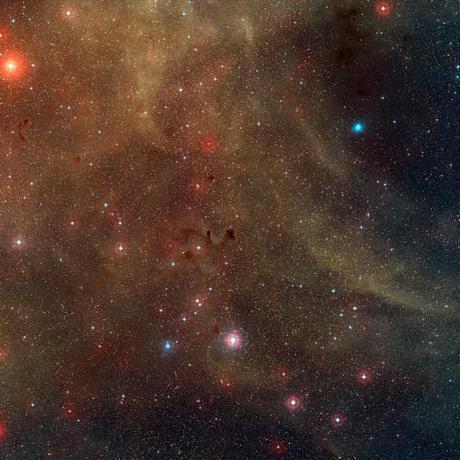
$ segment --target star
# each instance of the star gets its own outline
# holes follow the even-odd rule
[[[0,76],[5,80],[12,81],[16,80],[20,80],[24,76],[26,69],[26,64],[24,56],[19,53],[15,52],[11,52],[4,55],[0,57]]]
[[[356,374],[356,380],[358,384],[363,385],[367,385],[372,381],[373,377],[373,376],[372,372],[368,369],[360,369]]]
[[[364,132],[365,131],[365,127],[363,123],[359,121],[357,121],[352,125],[351,129],[354,134],[360,134]]]
[[[378,1],[375,5],[375,10],[379,16],[386,17],[390,15],[392,13],[393,7],[392,3],[388,1]]]
[[[238,332],[234,331],[227,333],[224,338],[224,342],[226,347],[231,350],[238,350],[242,345],[242,341],[241,336]]]
[[[332,414],[330,417],[330,422],[333,428],[339,429],[344,427],[346,423],[347,417],[342,413],[337,412],[337,413]]]
[[[302,406],[302,404],[301,400],[298,396],[294,395],[289,395],[285,401],[285,406],[288,410],[290,412],[296,412],[300,410]]]

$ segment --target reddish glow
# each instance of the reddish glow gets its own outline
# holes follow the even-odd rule
[[[199,192],[203,192],[207,191],[213,186],[215,179],[214,175],[211,174],[205,177],[201,177],[193,180],[190,185],[191,190],[196,193]]]
[[[72,232],[78,229],[80,225],[80,220],[74,217],[69,217],[66,223],[66,227],[69,232]]]
[[[3,55],[0,60],[0,72],[3,79],[10,80],[16,80],[21,78],[25,74],[26,68],[26,64],[25,60],[23,56],[17,53],[8,53],[10,54]]]
[[[232,384],[231,380],[227,377],[223,377],[219,379],[219,384],[222,390],[227,391],[228,391],[232,388]]]
[[[281,455],[287,452],[287,447],[285,443],[281,440],[273,440],[270,445],[270,452],[276,455]]]
[[[218,140],[214,137],[210,135],[206,135],[208,136],[203,137],[200,142],[200,147],[203,153],[213,153],[218,149],[219,145],[219,144]]]
[[[8,349],[4,347],[0,347],[0,363],[6,361],[9,355],[9,353]]]
[[[6,41],[8,36],[6,31],[1,29],[0,30],[0,42],[4,42]]]
[[[240,348],[242,344],[242,340],[240,335],[236,332],[234,332],[236,331],[228,333],[225,337],[225,344],[227,348],[234,350],[236,350]]]
[[[286,368],[282,367],[283,368],[279,368],[275,369],[274,375],[276,379],[277,380],[282,383],[283,383],[289,380],[291,376],[291,372]]]
[[[205,301],[204,296],[201,294],[196,294],[192,299],[190,303],[190,306],[193,308],[197,308],[202,307]]]
[[[75,420],[77,416],[77,410],[75,404],[71,403],[67,403],[62,407],[63,415],[66,419],[71,420]]]
[[[69,20],[75,19],[76,15],[76,11],[75,8],[68,6],[66,7],[64,7],[61,14],[64,19]]]
[[[8,436],[8,431],[6,422],[2,421],[0,421],[0,442],[5,442]]]
[[[330,418],[330,422],[333,427],[337,429],[344,427],[346,423],[347,418],[344,414],[340,413],[333,413]]]
[[[301,400],[298,396],[294,395],[290,395],[285,401],[285,405],[290,412],[296,412],[300,409],[302,405],[302,401]]]
[[[375,10],[378,15],[382,17],[386,17],[390,15],[392,13],[393,7],[392,3],[388,1],[378,1],[375,6]]]
[[[373,377],[373,373],[368,369],[360,369],[356,374],[356,379],[358,383],[362,385],[366,385],[370,383],[372,381]]]

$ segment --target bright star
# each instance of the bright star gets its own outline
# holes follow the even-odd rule
[[[364,132],[365,128],[364,124],[362,122],[358,121],[353,124],[351,129],[354,134],[360,134]]]
[[[241,335],[236,332],[231,332],[226,335],[224,340],[225,342],[226,347],[229,349],[235,350],[240,348],[242,343]]]

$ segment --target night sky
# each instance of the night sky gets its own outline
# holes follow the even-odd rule
[[[154,459],[236,460],[241,459],[447,460],[460,458],[460,265],[459,86],[460,78],[459,2],[452,0],[76,0],[65,4],[52,0],[2,0],[0,4],[0,459]]]

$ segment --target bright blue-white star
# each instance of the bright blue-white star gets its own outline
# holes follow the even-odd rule
[[[163,347],[164,351],[167,351],[165,352],[172,350],[173,346],[171,342],[170,341],[166,341],[165,343],[164,341]]]
[[[365,126],[362,122],[358,121],[353,124],[351,129],[354,134],[360,134],[364,132],[365,130]]]

